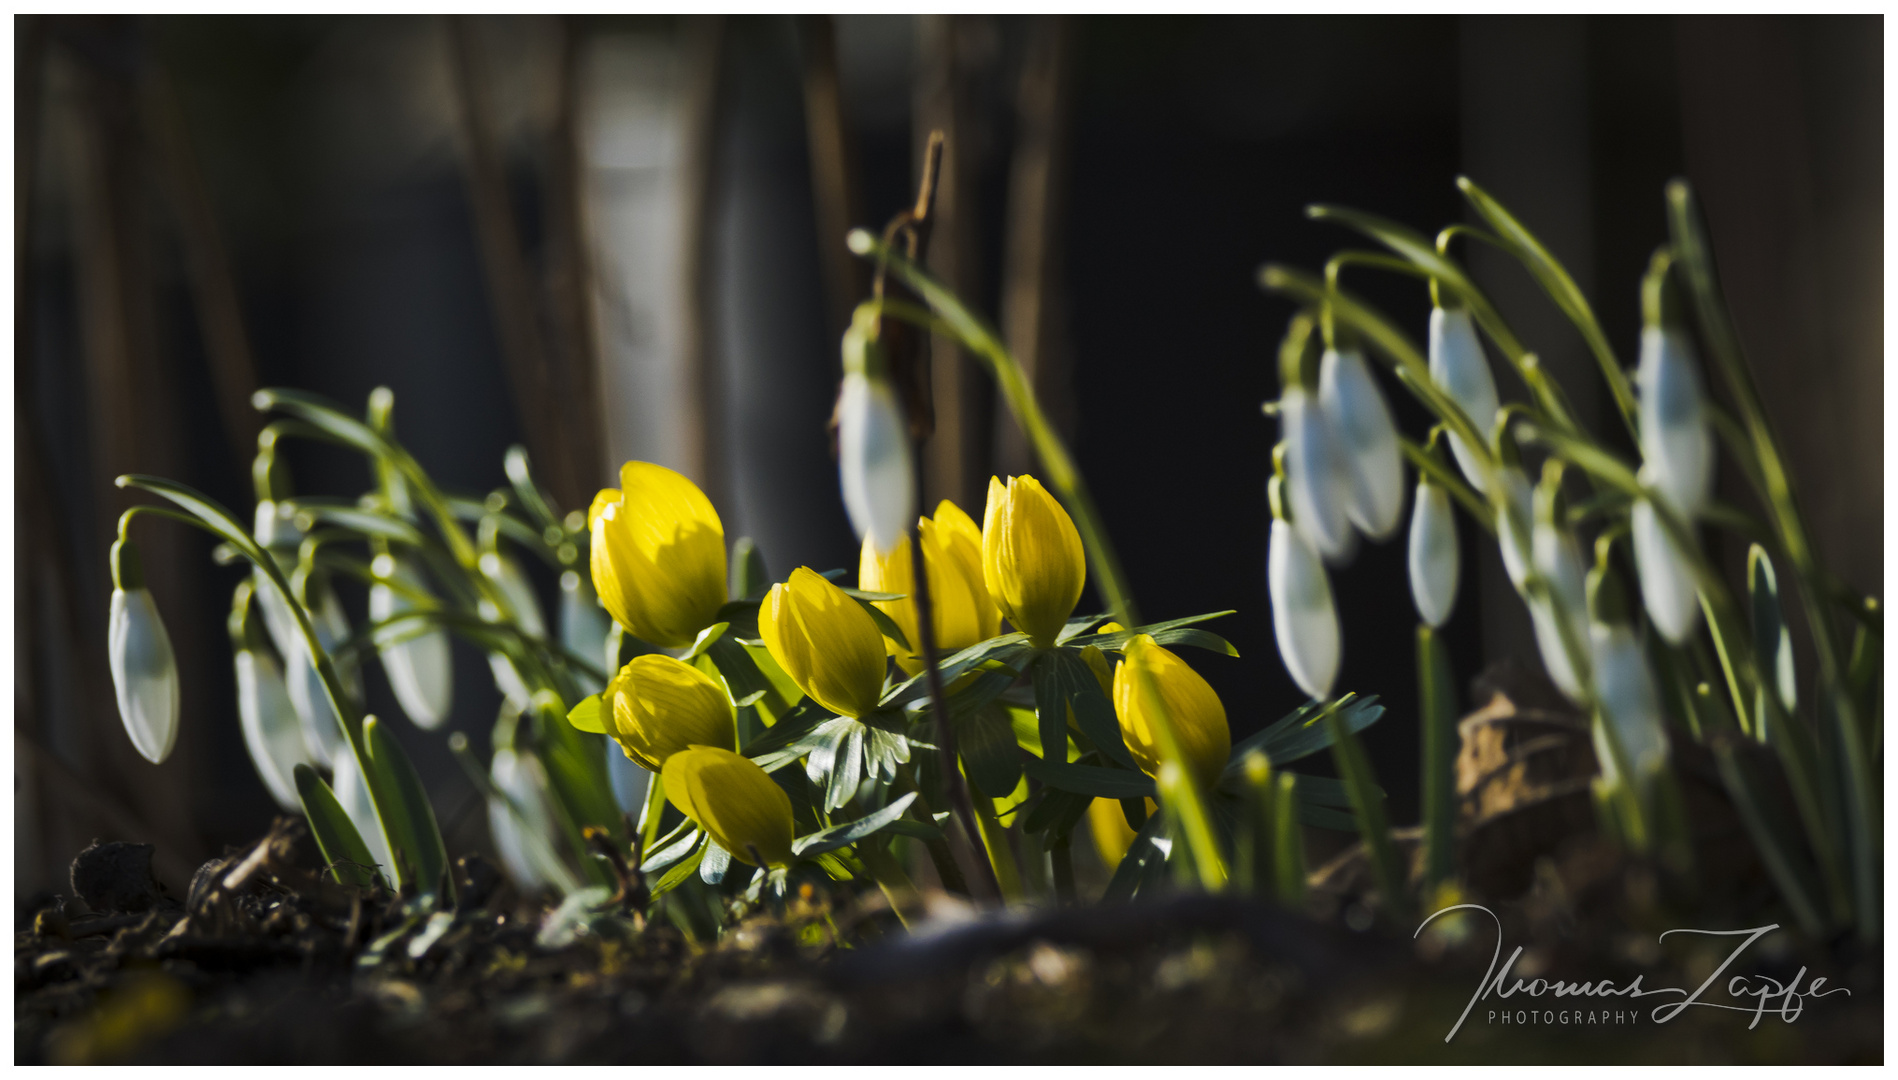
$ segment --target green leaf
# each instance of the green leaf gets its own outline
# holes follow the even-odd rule
[[[651,896],[655,899],[673,890],[696,873],[711,842],[709,838],[701,834],[699,843],[689,856],[674,863],[651,888]]]
[[[714,620],[728,624],[727,634],[744,641],[754,641],[759,639],[760,633],[758,622],[761,603],[758,599],[733,600],[720,607],[714,616]]]
[[[982,793],[991,798],[1007,797],[1018,785],[1023,769],[1023,755],[1006,712],[991,705],[958,715],[955,722],[957,749],[969,778]]]
[[[1068,742],[1067,707],[1067,689],[1058,652],[1046,652],[1036,658],[1030,670],[1034,691],[1038,738],[1047,759],[1065,761],[1065,748]]]
[[[1086,633],[1110,616],[1103,614],[1070,617],[1056,638],[1056,644],[1066,644],[1074,638]]]
[[[290,501],[297,515],[308,514],[318,522],[343,528],[368,536],[394,541],[413,547],[422,547],[428,542],[423,534],[411,524],[400,519],[355,508]]]
[[[252,397],[253,405],[262,410],[275,409],[300,418],[332,437],[360,451],[381,458],[387,450],[386,441],[369,427],[329,400],[319,395],[298,390],[281,388],[266,388],[258,391]]]
[[[595,694],[584,699],[567,714],[567,720],[575,728],[581,731],[606,734],[606,718],[602,705],[601,695]]]
[[[1637,405],[1626,376],[1589,302],[1566,270],[1547,248],[1500,203],[1467,177],[1459,177],[1456,183],[1472,206],[1492,228],[1508,250],[1522,262],[1556,305],[1577,327],[1597,361],[1631,433],[1636,429]]]
[[[736,707],[751,706],[771,690],[771,683],[758,668],[747,649],[728,634],[712,642],[706,650],[706,654],[724,682],[728,693]]]
[[[1023,831],[1031,834],[1047,832],[1048,836],[1044,841],[1044,847],[1068,834],[1093,801],[1092,796],[1051,788],[1044,788],[1036,804],[1023,823]]]
[[[830,813],[842,808],[854,797],[862,781],[862,771],[866,730],[860,722],[850,721],[831,756],[824,806],[825,813]]]
[[[1383,805],[1382,793],[1374,782],[1372,768],[1359,741],[1337,708],[1325,711],[1325,724],[1330,729],[1334,759],[1349,794],[1360,836],[1369,855],[1375,878],[1384,902],[1392,909],[1400,911],[1408,907],[1407,877],[1392,842]]]
[[[945,686],[966,672],[991,660],[1013,668],[1017,658],[1030,651],[1026,636],[1016,631],[978,643],[938,663],[938,669]],[[882,698],[881,705],[886,708],[899,707],[927,695],[926,672],[921,672],[895,687]]]
[[[796,839],[793,843],[793,852],[800,857],[811,857],[840,848],[878,832],[898,821],[917,797],[917,792],[910,792],[880,809],[853,821],[843,823]]]
[[[688,820],[684,822],[669,836],[657,842],[661,846],[640,864],[639,869],[641,873],[652,873],[673,865],[696,849],[703,838],[697,826]]]
[[[772,584],[762,551],[752,537],[740,536],[733,546],[731,559],[730,586],[732,595],[750,601],[754,614],[753,627],[758,600],[768,591]]]
[[[938,823],[930,824],[907,818],[901,818],[891,823],[886,831],[927,841],[942,839],[945,835],[941,822],[947,819],[947,812],[935,815]]]
[[[1153,780],[1144,773],[1071,763],[1058,763],[1032,758],[1024,763],[1024,769],[1029,776],[1054,789],[1090,797],[1121,799],[1132,798],[1156,798],[1156,788]]]
[[[1161,645],[1188,645],[1236,658],[1240,655],[1234,646],[1221,637],[1210,632],[1195,628],[1177,628],[1160,632],[1154,635],[1155,643]]]
[[[396,861],[396,873],[402,888],[415,887],[423,897],[439,897],[452,902],[455,894],[446,851],[426,790],[390,728],[372,715],[364,719],[363,736],[367,750],[366,773]]]
[[[812,733],[823,723],[833,718],[829,712],[810,699],[806,699],[745,745],[742,752],[769,772],[807,753],[796,745]]]
[[[369,886],[376,878],[376,864],[359,832],[326,783],[309,765],[298,763],[293,772],[300,800],[327,867],[339,882],[346,885]]]
[[[1077,728],[1095,747],[1112,760],[1129,769],[1138,768],[1126,745],[1115,710],[1092,670],[1076,650],[1063,648],[1050,653],[1043,662],[1054,662],[1057,666],[1067,705]]]
[[[1264,730],[1235,745],[1222,779],[1239,776],[1243,757],[1254,748],[1265,752],[1275,769],[1325,749],[1331,744],[1331,733],[1320,720],[1321,703],[1312,700]],[[1380,719],[1384,711],[1376,702],[1376,696],[1361,698],[1349,695],[1337,708],[1352,733],[1364,730]]]
[[[713,645],[722,640],[729,627],[729,623],[717,622],[707,627],[698,634],[690,648],[678,658],[684,662],[689,663],[701,655],[707,653]]]
[[[1109,634],[1090,634],[1077,636],[1061,643],[1077,650],[1092,645],[1108,652],[1122,651],[1129,640],[1140,633],[1157,637],[1163,632],[1235,614],[1236,610],[1228,609],[1223,611],[1207,613],[1142,625],[1131,629],[1125,629]]]
[[[1122,902],[1132,899],[1143,886],[1157,880],[1165,864],[1171,843],[1162,840],[1164,814],[1152,814],[1136,835],[1109,882],[1103,896],[1103,902]]]

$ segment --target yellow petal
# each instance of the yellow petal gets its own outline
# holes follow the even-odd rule
[[[805,693],[836,714],[856,718],[875,710],[880,700],[885,670],[885,645],[875,622],[856,600],[807,567],[799,567],[786,582],[775,585],[760,610],[760,631],[772,656]]]
[[[1038,647],[1050,647],[1072,612],[1085,583],[1085,554],[1070,516],[1033,476],[1011,477],[1006,485],[992,477],[983,531],[983,566],[987,590],[1002,613]]]
[[[670,756],[661,777],[668,800],[737,860],[755,866],[760,858],[769,866],[787,866],[793,861],[791,846],[795,830],[789,797],[757,763],[721,747],[695,746]]]
[[[1163,754],[1157,724],[1138,688],[1137,672],[1149,671],[1170,719],[1186,765],[1203,787],[1210,788],[1217,780],[1231,752],[1231,737],[1223,704],[1208,683],[1179,657],[1155,643],[1152,637],[1141,633],[1129,641],[1124,651],[1125,658],[1114,673],[1113,698],[1124,738],[1136,762],[1146,774],[1157,777]]]
[[[674,471],[646,462],[627,462],[622,468],[617,501],[610,489],[597,495],[589,513],[592,536],[590,559],[596,593],[613,617],[639,639],[670,649],[688,645],[710,624],[726,598],[726,555],[722,525],[714,508],[694,483]]]
[[[878,553],[867,536],[862,544],[859,573],[859,588],[865,591],[903,594],[903,599],[874,602],[903,632],[911,648],[903,648],[892,638],[884,637],[886,651],[907,674],[915,674],[921,666],[913,650],[919,645],[916,607],[913,597],[912,558],[911,547],[906,538],[886,553]]]
[[[734,711],[726,692],[716,681],[693,666],[659,653],[638,656],[619,671],[603,695],[603,704],[610,705],[609,731],[629,758],[652,771],[659,772],[670,756],[694,745],[736,746]]]
[[[1104,866],[1110,870],[1116,868],[1127,852],[1136,836],[1135,831],[1128,826],[1119,800],[1107,798],[1095,798],[1089,806],[1088,816],[1094,844]]]

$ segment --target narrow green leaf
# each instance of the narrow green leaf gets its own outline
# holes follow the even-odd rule
[[[1350,794],[1355,818],[1384,901],[1394,911],[1408,910],[1407,876],[1391,839],[1382,799],[1374,782],[1372,769],[1363,748],[1338,711],[1334,709],[1326,712],[1326,725],[1331,731],[1334,760]]]
[[[651,896],[655,899],[673,890],[697,873],[699,867],[711,842],[709,838],[700,833],[700,841],[688,856],[672,864],[651,888]]]
[[[1720,776],[1770,876],[1807,935],[1816,940],[1824,940],[1827,923],[1820,904],[1807,885],[1813,878],[1810,867],[1798,856],[1794,845],[1781,826],[1784,816],[1778,807],[1767,805],[1767,797],[1731,739],[1715,739],[1712,747]]]
[[[641,873],[650,873],[662,870],[674,864],[697,848],[702,840],[699,829],[688,819],[666,837],[655,842],[659,845],[639,866]]]
[[[1150,816],[1144,825],[1139,829],[1108,884],[1103,896],[1103,902],[1123,902],[1133,898],[1144,883],[1152,879],[1151,871],[1165,864],[1171,843],[1162,837],[1164,830],[1164,815],[1156,813]]]
[[[1049,654],[1048,659],[1057,662],[1069,710],[1078,729],[1094,746],[1109,758],[1130,770],[1139,768],[1126,746],[1115,709],[1093,671],[1075,650],[1061,649]]]
[[[699,864],[700,879],[709,885],[718,885],[722,883],[733,860],[730,853],[708,836],[703,854]]]
[[[981,793],[991,798],[1007,797],[1016,787],[1022,774],[1024,756],[1016,740],[1011,723],[1005,711],[990,705],[957,716],[956,723],[956,745],[967,775]]]
[[[1238,764],[1250,750],[1262,750],[1277,768],[1324,750],[1332,744],[1330,730],[1321,720],[1322,703],[1311,701],[1295,710],[1270,726],[1236,744],[1222,779],[1238,776]],[[1381,718],[1384,712],[1375,695],[1361,698],[1348,694],[1336,708],[1352,733],[1364,730]]]
[[[327,868],[341,884],[368,887],[376,878],[376,863],[352,821],[340,805],[330,788],[309,765],[298,763],[293,772],[299,797]]]
[[[1042,759],[1030,758],[1023,765],[1028,775],[1053,789],[1085,796],[1120,799],[1133,798],[1157,798],[1155,782],[1143,773],[1125,770],[1075,764],[1050,762]]]
[[[364,764],[391,846],[402,888],[415,887],[421,895],[438,897],[452,903],[455,891],[445,847],[426,790],[390,728],[372,716],[365,718],[363,728],[368,760]]]
[[[735,706],[740,707],[754,704],[772,689],[768,679],[759,669],[748,651],[735,639],[727,635],[712,642],[706,650],[706,654],[722,679]]]
[[[1236,658],[1240,655],[1236,648],[1223,638],[1210,632],[1195,628],[1178,628],[1162,631],[1153,635],[1156,645],[1188,645]]]
[[[793,843],[793,852],[800,857],[810,857],[841,848],[890,827],[900,819],[917,797],[918,793],[912,791],[880,809],[855,820],[837,825],[796,839]]]
[[[1098,647],[1107,652],[1116,652],[1124,649],[1127,642],[1137,635],[1146,634],[1157,637],[1165,632],[1234,614],[1235,610],[1230,609],[1148,624],[1111,633],[1081,634],[1061,643],[1078,650],[1090,645]]]

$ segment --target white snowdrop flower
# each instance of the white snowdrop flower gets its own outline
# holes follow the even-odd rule
[[[598,664],[607,653],[607,640],[612,628],[610,618],[600,604],[587,577],[574,571],[565,571],[561,577],[560,637],[562,646],[571,653]],[[583,671],[575,670],[574,675],[584,694],[598,693],[604,687],[597,679]]]
[[[1312,396],[1295,385],[1283,392],[1279,411],[1286,447],[1284,466],[1293,524],[1309,546],[1325,559],[1339,561],[1352,551],[1353,536],[1348,511],[1353,482],[1347,457],[1326,412]]]
[[[1457,530],[1449,494],[1443,486],[1424,479],[1417,484],[1408,542],[1408,569],[1412,597],[1421,619],[1433,628],[1441,627],[1451,614],[1457,594],[1460,570]]]
[[[337,756],[348,754],[337,716],[324,684],[300,636],[293,640],[293,651],[286,659],[286,681],[289,698],[298,717],[306,748],[312,760],[319,764],[333,766]],[[319,640],[326,634],[319,623],[318,630]]]
[[[1533,562],[1532,539],[1533,505],[1532,489],[1527,478],[1519,468],[1506,466],[1498,470],[1497,477],[1502,489],[1502,507],[1498,509],[1496,517],[1497,535],[1501,557],[1510,580],[1519,593],[1525,593],[1528,571]]]
[[[1315,699],[1329,699],[1341,658],[1340,627],[1324,565],[1300,533],[1281,519],[1273,519],[1268,546],[1268,583],[1276,641],[1285,666],[1299,687]]]
[[[875,380],[861,373],[845,374],[839,406],[839,469],[844,502],[854,529],[860,539],[867,537],[878,553],[888,553],[907,537],[908,524],[916,517],[914,480],[906,420],[893,388],[886,380]]]
[[[1402,458],[1396,431],[1384,397],[1374,381],[1362,352],[1354,348],[1325,350],[1321,361],[1319,399],[1343,448],[1352,480],[1346,505],[1348,518],[1372,540],[1382,540],[1394,532],[1400,523],[1404,499]]]
[[[393,879],[395,865],[371,795],[352,751],[345,746],[335,755],[332,765],[332,790],[338,802],[358,831],[371,856],[379,865],[386,878]]]
[[[1698,592],[1688,557],[1668,533],[1650,501],[1643,498],[1635,503],[1631,516],[1631,536],[1644,605],[1656,629],[1672,644],[1684,644],[1696,629],[1700,615]]]
[[[246,648],[236,652],[235,659],[240,725],[248,753],[261,780],[281,808],[293,814],[303,810],[294,779],[294,767],[310,761],[298,716],[290,700],[282,670],[276,658],[263,650]]]
[[[166,630],[149,590],[140,585],[130,588],[115,588],[111,598],[108,633],[109,663],[121,719],[138,753],[155,764],[164,762],[174,748],[178,734],[180,710],[180,680],[174,653]],[[135,572],[123,576],[135,579]]]
[[[1690,519],[1705,506],[1712,487],[1714,451],[1700,380],[1688,344],[1680,332],[1651,324],[1642,333],[1637,382],[1640,398],[1640,444],[1650,482],[1679,514]]]
[[[1640,642],[1631,628],[1625,625],[1595,623],[1591,629],[1592,666],[1597,703],[1605,723],[1621,753],[1621,760],[1635,773],[1631,779],[1643,784],[1663,768],[1669,753],[1659,695]],[[1597,731],[1597,750],[1604,776],[1611,785],[1620,781],[1614,757],[1600,742],[1601,732]]]
[[[1570,643],[1586,657],[1588,636],[1585,572],[1572,535],[1547,520],[1538,520],[1533,530],[1533,551],[1535,568],[1549,593],[1529,601],[1540,652],[1553,682],[1574,701],[1582,699],[1587,670],[1578,670],[1570,650]]]
[[[1480,433],[1487,438],[1500,406],[1496,386],[1468,309],[1460,307],[1451,308],[1435,307],[1431,313],[1428,337],[1428,365],[1433,380],[1464,411]],[[1467,479],[1480,487],[1483,483],[1480,462],[1486,455],[1468,446],[1460,436],[1451,433],[1451,448]]]
[[[395,642],[378,650],[393,690],[403,710],[412,722],[426,730],[436,730],[448,718],[452,702],[452,662],[448,635],[438,627],[423,628],[411,622],[403,624],[388,634]],[[392,581],[416,589],[425,589],[424,578],[410,562],[379,554],[373,564],[379,579],[369,592],[369,617],[376,624],[418,609],[418,603],[388,583]]]

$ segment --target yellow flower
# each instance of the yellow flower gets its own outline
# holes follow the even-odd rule
[[[1103,865],[1110,870],[1116,868],[1127,852],[1136,836],[1127,823],[1119,801],[1111,798],[1095,798],[1089,806],[1088,813],[1092,838]]]
[[[734,710],[724,689],[715,680],[691,665],[658,653],[637,656],[619,671],[602,695],[605,728],[629,758],[651,772],[659,772],[671,756],[695,745],[730,747],[736,744]]]
[[[1005,485],[999,478],[991,478],[982,537],[983,565],[988,593],[1013,626],[1027,635],[1035,646],[1044,648],[1052,645],[1080,597],[1085,580],[1085,554],[1078,534],[1068,514],[1033,476],[1011,477]]]
[[[789,797],[758,764],[730,750],[711,746],[695,746],[668,757],[661,776],[667,799],[738,861],[757,866],[759,857],[768,866],[786,866],[792,862],[793,814]]]
[[[726,601],[726,551],[721,521],[707,498],[690,480],[671,470],[645,462],[627,462],[621,469],[621,488],[600,490],[590,510],[592,582],[603,606],[627,630],[644,641],[667,649],[689,646]]]
[[[785,583],[775,584],[760,608],[760,632],[772,657],[807,695],[839,715],[858,718],[876,709],[880,700],[885,670],[884,642],[875,622],[859,603],[822,576],[806,567],[799,567]]]
[[[919,530],[925,556],[938,655],[947,657],[998,634],[1001,614],[989,596],[982,571],[981,532],[965,512],[946,499],[938,507],[934,518],[919,518]],[[869,538],[864,539],[860,562],[859,587],[866,591],[904,594],[905,599],[874,602],[903,630],[911,649],[901,649],[893,639],[885,638],[887,650],[906,674],[913,675],[921,670],[921,660],[913,650],[920,647],[910,543],[899,543],[888,553],[879,555]]]
[[[1141,770],[1157,778],[1162,757],[1159,732],[1138,688],[1138,672],[1148,671],[1169,715],[1186,766],[1205,788],[1210,788],[1217,780],[1231,753],[1231,739],[1224,707],[1208,683],[1175,654],[1156,644],[1150,635],[1140,634],[1130,640],[1124,650],[1124,661],[1114,673],[1113,699],[1126,743]]]

